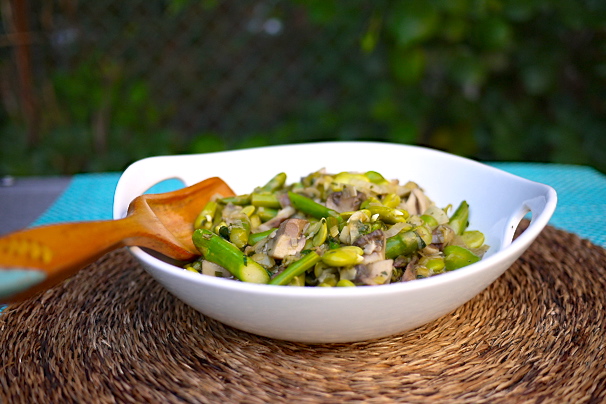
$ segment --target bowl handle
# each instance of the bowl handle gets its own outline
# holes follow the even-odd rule
[[[557,195],[554,189],[548,186],[540,184],[545,188],[545,193],[539,195],[525,200],[521,203],[520,208],[513,213],[509,218],[505,230],[505,234],[503,238],[503,248],[513,243],[520,244],[530,244],[548,223],[555,209],[557,202]],[[520,223],[528,214],[530,212],[530,224],[519,237],[514,240],[515,233]]]
[[[164,156],[146,158],[135,162],[126,169],[121,176],[116,187],[114,198],[113,215],[114,219],[122,218],[126,216],[127,210],[131,201],[138,196],[143,194],[153,186],[163,181],[173,179],[177,179],[183,182],[187,186],[192,185],[200,180],[196,175],[200,175],[193,169],[189,159],[185,158],[177,160]]]

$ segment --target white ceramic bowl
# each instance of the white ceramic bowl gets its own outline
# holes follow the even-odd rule
[[[124,218],[130,201],[157,183],[170,178],[181,179],[186,186],[217,175],[225,180],[236,193],[248,193],[279,172],[287,172],[290,183],[309,173],[324,167],[330,172],[376,170],[387,178],[416,181],[439,206],[458,205],[463,199],[470,203],[470,228],[483,231],[490,249],[481,261],[461,269],[425,279],[387,285],[350,288],[303,288],[252,284],[201,275],[183,270],[157,258],[136,247],[130,250],[149,273],[179,299],[208,316],[238,329],[273,338],[311,343],[351,342],[387,336],[413,329],[436,319],[454,310],[478,294],[502,274],[530,245],[548,222],[556,207],[556,193],[551,187],[524,179],[471,160],[426,148],[373,142],[327,142],[267,147],[205,154],[151,157],[132,164],[121,176],[115,193],[114,218]],[[520,221],[530,211],[532,220],[526,231],[512,243],[513,235]]]

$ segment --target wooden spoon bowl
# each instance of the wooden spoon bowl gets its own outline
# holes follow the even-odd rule
[[[0,238],[0,302],[13,302],[23,300],[58,283],[111,250],[124,246],[137,246],[149,248],[177,261],[188,261],[199,255],[191,239],[194,229],[193,224],[197,216],[209,199],[216,195],[225,196],[235,195],[230,187],[220,178],[214,177],[182,189],[167,193],[142,195],[131,201],[126,218],[115,220],[68,223],[45,226],[19,231]]]

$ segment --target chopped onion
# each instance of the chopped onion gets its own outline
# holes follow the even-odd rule
[[[385,237],[388,238],[392,237],[396,235],[402,231],[404,229],[411,226],[408,223],[404,222],[400,222],[395,224],[388,229],[384,231]]]
[[[440,208],[435,205],[430,205],[423,213],[424,215],[428,215],[433,217],[437,220],[438,224],[443,224],[448,223],[449,219],[448,216],[444,210]]]

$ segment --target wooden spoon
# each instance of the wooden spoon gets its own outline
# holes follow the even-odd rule
[[[146,247],[178,261],[186,261],[200,255],[192,243],[193,224],[197,216],[210,198],[218,194],[224,197],[235,195],[229,186],[220,178],[214,177],[180,190],[161,194],[148,194],[139,196],[130,203],[127,216],[122,219],[114,220],[68,223],[44,226],[12,233],[0,239],[0,302],[15,302],[24,300],[43,290],[50,288],[110,251],[123,246],[135,246]]]

